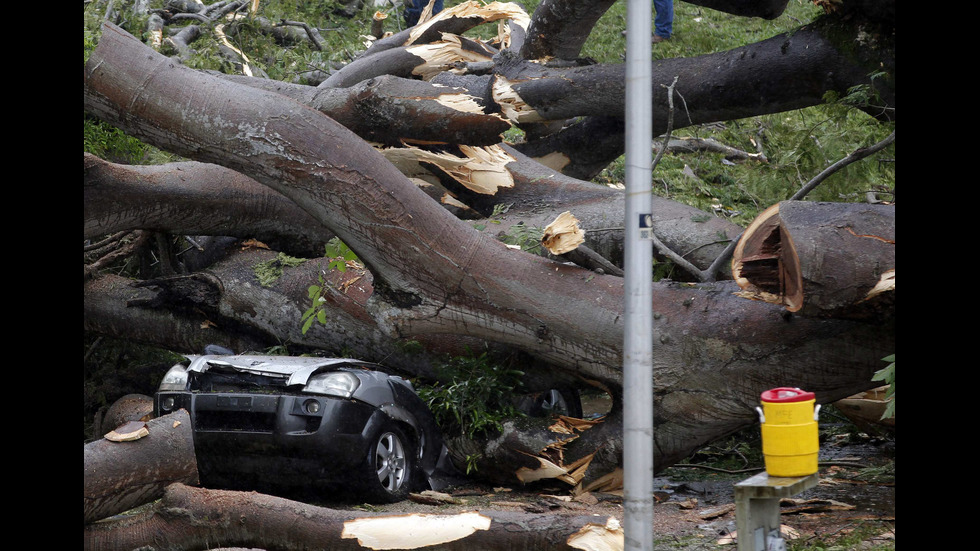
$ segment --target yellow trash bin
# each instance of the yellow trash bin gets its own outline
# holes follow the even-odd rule
[[[761,395],[762,408],[756,408],[760,415],[762,443],[762,448],[766,470],[771,477],[797,477],[810,475],[818,471],[818,457],[819,446],[817,420],[820,405],[815,406],[815,394],[798,388],[780,387],[765,391]]]

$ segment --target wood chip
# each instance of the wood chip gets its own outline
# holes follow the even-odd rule
[[[735,511],[736,505],[734,503],[701,511],[698,515],[700,519],[707,520],[714,519]]]
[[[422,504],[433,505],[456,504],[462,504],[466,502],[451,495],[444,493],[430,490],[426,490],[420,493],[410,493],[408,497],[411,501]]]
[[[677,502],[678,506],[682,509],[695,509],[698,505],[698,500],[695,498],[690,498],[683,501]]]
[[[808,513],[815,512],[840,511],[852,510],[856,509],[856,506],[828,499],[812,499],[806,500],[787,498],[780,499],[780,510],[781,514],[790,514],[808,512]]]
[[[104,436],[105,439],[115,442],[135,441],[149,435],[146,423],[139,421],[130,421],[118,427]]]

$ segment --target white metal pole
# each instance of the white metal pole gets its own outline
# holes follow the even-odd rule
[[[653,431],[652,242],[649,237],[652,208],[652,151],[651,0],[627,0],[627,40],[625,116],[625,153],[626,183],[624,272],[625,276],[624,337],[624,365],[623,369],[624,401],[623,451],[624,457],[624,515],[625,549],[649,551],[653,549]]]

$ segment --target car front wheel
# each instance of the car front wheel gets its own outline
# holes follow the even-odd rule
[[[414,471],[416,467],[415,456],[415,447],[402,430],[391,424],[380,431],[369,451],[368,462],[368,476],[373,478],[369,483],[376,498],[382,501],[398,501],[405,498],[411,490],[411,482],[414,478]]]

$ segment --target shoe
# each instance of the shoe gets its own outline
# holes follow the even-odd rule
[[[658,35],[654,35],[652,38],[651,43],[655,44],[669,40],[669,38]]]

